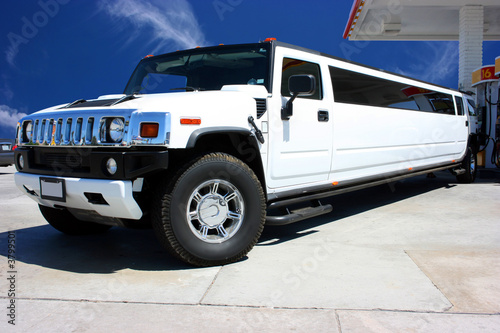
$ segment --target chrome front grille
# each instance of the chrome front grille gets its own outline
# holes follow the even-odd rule
[[[37,146],[122,146],[127,145],[127,135],[131,111],[129,110],[117,110],[109,111],[104,112],[84,113],[66,112],[42,113],[42,114],[25,117],[20,124],[18,131],[19,145],[24,146],[36,145]],[[107,134],[106,127],[110,119],[118,117],[124,120],[125,126],[123,135],[123,139],[119,142],[112,141]]]

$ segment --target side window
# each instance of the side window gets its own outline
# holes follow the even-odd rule
[[[309,74],[313,75],[316,79],[316,90],[314,94],[310,96],[298,97],[299,98],[303,98],[321,100],[323,95],[322,92],[322,84],[319,65],[317,64],[295,59],[288,58],[284,58],[283,61],[282,71],[281,92],[282,96],[290,97],[291,95],[288,89],[288,82],[289,78],[293,75],[305,74]]]
[[[402,83],[340,68],[330,66],[330,71],[335,102],[372,106],[404,109],[418,111],[431,112],[454,115],[455,112],[453,100],[451,95],[430,90],[415,86],[411,86]]]
[[[432,107],[432,110],[422,110],[424,111],[428,111],[452,115],[455,115],[455,111],[451,95],[436,92],[436,93],[425,95],[427,99],[430,103]]]
[[[475,106],[475,102],[473,100],[467,99],[467,104],[469,115],[470,116],[477,116],[477,111]]]
[[[457,111],[458,115],[464,115],[463,106],[463,99],[461,97],[455,96],[455,100],[457,107]]]

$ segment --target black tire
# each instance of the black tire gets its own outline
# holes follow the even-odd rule
[[[456,176],[458,182],[463,183],[470,183],[474,182],[477,174],[477,165],[476,154],[474,154],[471,148],[468,148],[468,150],[465,158],[463,162],[462,163],[462,168],[466,170],[465,174],[457,175],[457,178]]]
[[[258,240],[264,227],[266,212],[265,196],[260,182],[254,172],[244,163],[235,157],[222,153],[210,153],[195,159],[179,171],[178,175],[169,180],[165,180],[159,185],[155,195],[152,216],[152,225],[161,244],[172,254],[183,261],[196,266],[207,266],[222,265],[234,262],[242,258],[251,250]]]
[[[69,212],[65,209],[58,209],[45,206],[39,204],[39,208],[42,214],[48,223],[57,230],[63,233],[70,235],[77,235],[96,234],[105,232],[111,228],[111,226],[90,222],[80,220],[75,217]]]

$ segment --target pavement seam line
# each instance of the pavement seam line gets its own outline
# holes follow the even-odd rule
[[[224,266],[221,266],[215,275],[212,281],[198,303],[196,304],[200,305],[204,304],[203,303],[204,298],[206,297],[215,283],[216,280],[221,271]]]
[[[407,251],[408,250],[403,250],[404,252],[416,266],[429,280],[433,285],[445,298],[451,305],[450,307],[443,309],[444,310],[440,313],[445,313],[451,310],[455,306],[454,304],[432,279],[426,272],[422,270],[422,269],[419,265],[412,257]]]
[[[195,303],[190,303],[158,302],[136,301],[119,301],[101,300],[79,299],[42,298],[16,297],[15,300],[32,301],[68,302],[81,303],[91,303],[114,304],[126,304],[149,305],[178,306],[184,306],[195,307],[200,306],[209,307],[232,308],[246,308],[257,309],[280,310],[309,310],[332,311],[338,315],[338,312],[381,312],[404,313],[419,314],[442,315],[458,315],[481,316],[500,316],[500,312],[491,313],[461,312],[442,312],[432,311],[410,310],[384,309],[367,309],[345,308],[337,309],[321,307],[271,307],[263,306],[241,305],[212,304],[208,303],[201,304]],[[8,297],[0,296],[0,300],[4,299],[8,299]]]
[[[335,318],[337,324],[338,330],[339,333],[342,333],[342,328],[339,315],[337,310],[334,310]]]

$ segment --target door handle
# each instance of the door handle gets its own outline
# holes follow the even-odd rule
[[[321,122],[328,122],[329,120],[329,112],[325,110],[319,110],[318,113],[318,121]]]

